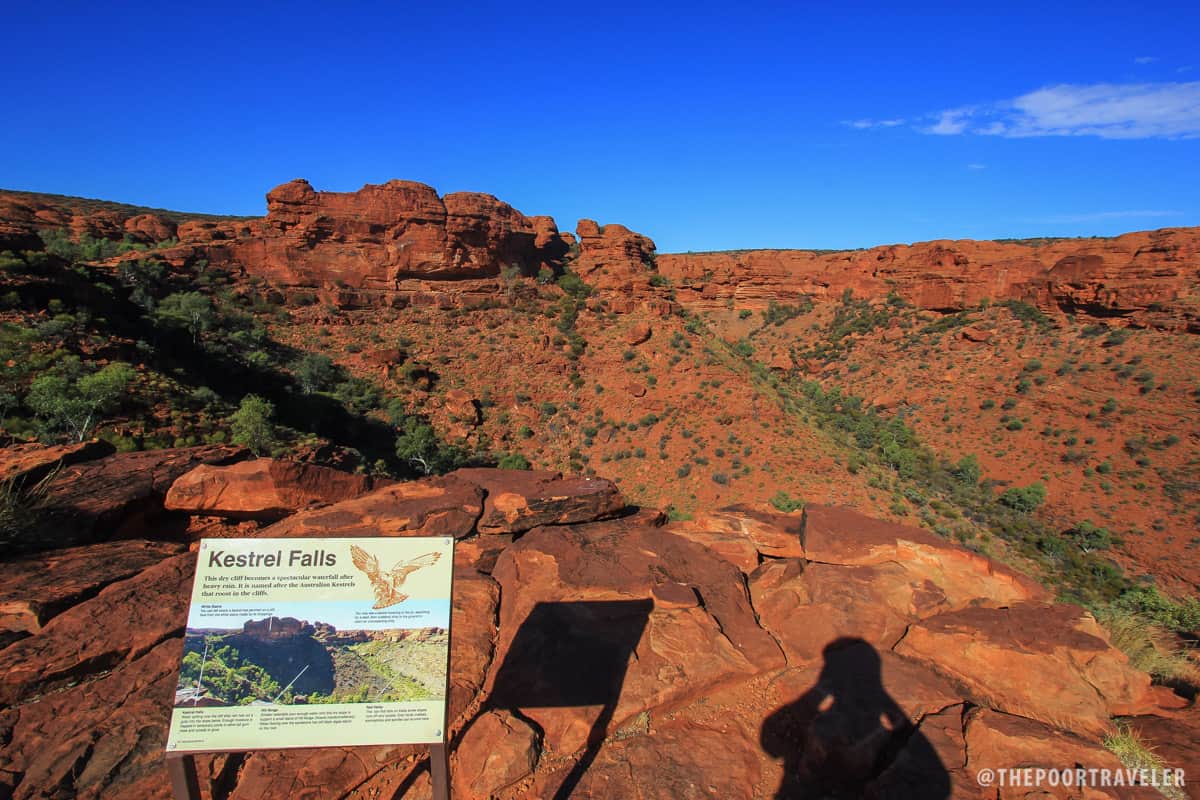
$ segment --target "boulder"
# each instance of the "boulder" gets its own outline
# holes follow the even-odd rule
[[[181,650],[180,639],[172,638],[153,645],[144,654],[106,675],[39,698],[22,693],[23,705],[0,712],[0,739],[6,743],[0,751],[0,792],[10,780],[8,797],[18,800],[52,797],[107,798],[172,798],[163,759],[169,715]],[[108,620],[109,632],[120,624],[119,614]]]
[[[249,456],[243,448],[229,446],[202,446],[198,447],[119,453],[99,460],[68,466],[60,470],[48,484],[48,495],[41,508],[49,526],[60,532],[71,531],[64,544],[110,538],[152,538],[155,533],[161,533],[164,496],[176,479],[202,464],[227,464]]]
[[[505,712],[489,711],[478,716],[466,730],[459,742],[450,767],[455,798],[484,800],[531,773],[538,761],[537,733],[519,719]]]
[[[574,270],[591,286],[601,289],[636,289],[649,290],[656,245],[649,238],[636,233],[621,225],[611,224],[602,227],[592,220],[579,220],[576,230],[579,244],[579,255],[573,264]]]
[[[0,575],[0,634],[36,634],[47,622],[58,614],[94,596],[107,586],[135,575],[170,556],[181,552],[184,548],[182,544],[139,540],[125,540],[47,552],[6,564]]]
[[[469,468],[450,473],[457,479],[473,483],[486,492],[486,501],[476,529],[482,534],[518,533],[543,525],[581,523],[613,517],[625,510],[625,502],[614,483],[602,478],[562,478],[560,473],[544,471]]]
[[[519,712],[542,726],[545,746],[558,754],[570,754],[591,738],[650,708],[682,701],[724,681],[782,666],[783,656],[775,642],[758,626],[738,569],[698,545],[654,527],[634,526],[618,520],[593,524],[538,528],[528,533],[502,553],[492,574],[501,586],[500,630],[495,661],[488,682],[489,706]],[[691,589],[691,602],[685,601],[678,585]]]
[[[360,496],[372,490],[372,479],[368,476],[348,473],[307,463],[270,459],[258,459],[225,466],[202,465],[181,476],[172,484],[165,497],[165,508],[189,513],[245,519],[274,520],[311,506],[334,503]]]
[[[848,508],[808,505],[804,511],[802,542],[806,559],[822,563],[846,565],[878,565],[890,562],[901,564],[918,580],[927,579],[944,594],[950,606],[959,607],[978,598],[999,605],[1022,600],[1048,600],[1051,596],[1047,590],[1029,578],[986,557],[953,544],[925,530],[873,518]]]
[[[104,457],[115,453],[115,448],[107,442],[100,440],[92,440],[87,442],[62,445],[47,446],[35,443],[12,444],[0,449],[0,482],[16,482],[25,488],[41,480],[58,468]]]
[[[635,346],[643,343],[649,340],[652,333],[652,329],[648,324],[642,323],[636,323],[628,328],[625,332],[623,337],[626,344],[630,346]]]
[[[1005,714],[985,707],[968,712],[965,722],[965,736],[972,769],[1008,770],[1041,769],[1052,771],[1103,769],[1113,771],[1122,770],[1123,766],[1114,754],[1100,745],[1027,718]],[[1114,787],[1090,786],[1087,794],[1073,786],[1054,786],[1047,778],[1039,786],[996,786],[992,796],[1005,800],[1034,796],[1051,800],[1073,800],[1079,796],[1128,800],[1155,800],[1163,797],[1156,790],[1146,787]]]
[[[483,491],[475,484],[452,475],[395,484],[328,507],[300,512],[261,530],[264,536],[293,537],[425,536],[445,536],[463,538],[473,533],[483,508]]]
[[[482,417],[479,402],[466,391],[459,389],[451,389],[445,394],[442,408],[456,420],[457,424],[466,429],[474,428],[482,421]]]
[[[961,338],[969,342],[982,343],[990,342],[993,336],[992,332],[973,326],[967,326],[961,329],[960,334]]]
[[[1111,716],[1153,713],[1162,707],[1186,705],[1164,687],[1152,687],[1150,677],[1130,666],[1124,654],[1112,647],[1093,616],[1076,605],[1024,602],[1005,608],[973,607],[950,612],[912,624],[894,651],[929,666],[959,684],[973,702],[1012,714],[1017,714],[1097,739],[1112,731]]]
[[[107,586],[94,597],[58,614],[47,622],[36,635],[17,641],[0,652],[0,707],[26,701],[34,696],[106,670],[115,669],[144,655],[169,636],[179,634],[185,625],[195,559],[191,553],[182,553],[166,559],[132,577]]]

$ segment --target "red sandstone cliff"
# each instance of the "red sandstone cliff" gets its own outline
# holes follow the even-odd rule
[[[263,219],[201,218],[91,201],[25,193],[0,193],[0,250],[38,247],[37,231],[49,228],[67,229],[72,234],[156,244],[177,238],[179,244],[158,249],[155,256],[179,266],[199,261],[264,278],[280,286],[321,290],[326,301],[341,305],[472,304],[498,294],[495,278],[511,266],[530,276],[543,267],[574,269],[593,287],[609,293],[609,306],[618,312],[643,305],[664,313],[674,307],[654,270],[673,282],[678,303],[691,308],[763,308],[771,301],[790,303],[805,295],[817,300],[838,298],[848,288],[860,297],[882,297],[892,290],[922,309],[950,311],[976,305],[982,300],[1020,299],[1040,306],[1105,316],[1131,316],[1137,323],[1200,332],[1200,228],[1178,228],[1128,234],[1110,239],[1069,239],[1040,242],[940,241],[831,253],[796,250],[758,250],[656,256],[653,241],[620,225],[580,220],[576,237],[559,231],[552,217],[525,215],[491,195],[461,192],[440,196],[425,184],[395,180],[349,192],[317,192],[306,180],[294,180],[267,193],[268,214]]]
[[[1180,303],[1200,292],[1200,228],[1180,228],[1127,234],[1111,239],[1071,239],[1029,244],[966,240],[883,246],[866,250],[829,253],[795,250],[765,250],[663,255],[657,258],[659,270],[676,284],[679,299],[685,306],[714,307],[732,301],[741,308],[763,308],[772,300],[788,303],[805,294],[816,300],[838,298],[848,288],[860,297],[878,297],[894,291],[920,308],[951,311],[973,306],[984,300],[1020,299],[1048,309],[1054,307],[1105,316],[1172,314]],[[1180,323],[1186,316],[1195,326],[1194,308],[1175,316]]]

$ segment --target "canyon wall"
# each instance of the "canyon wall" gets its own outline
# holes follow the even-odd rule
[[[893,291],[919,308],[950,312],[977,305],[984,300],[1022,299],[1046,310],[1056,308],[1102,316],[1145,316],[1176,327],[1196,323],[1195,308],[1190,302],[1200,290],[1200,228],[1179,228],[1126,234],[1112,239],[1070,239],[1023,242],[939,241],[831,253],[797,250],[760,250],[658,255],[658,270],[675,284],[679,301],[686,307],[702,309],[729,305],[758,310],[773,302],[790,303],[806,295],[816,301],[840,298],[848,288],[858,297],[879,298]]]
[[[0,250],[39,247],[38,230],[65,229],[76,239],[83,235],[159,246],[154,256],[179,266],[207,264],[267,280],[286,290],[316,290],[323,301],[342,306],[405,305],[418,302],[465,306],[499,298],[501,277],[514,271],[527,276],[570,268],[606,296],[618,312],[642,306],[666,313],[678,303],[689,309],[764,309],[772,302],[837,300],[849,289],[858,297],[882,298],[892,291],[923,310],[956,311],[985,301],[1022,300],[1043,308],[1119,317],[1159,328],[1200,331],[1200,228],[1178,228],[1126,234],[1115,238],[1033,240],[1024,242],[938,241],[849,251],[759,250],[656,255],[654,241],[621,225],[580,220],[574,234],[560,231],[551,216],[528,216],[490,195],[463,191],[442,196],[425,184],[395,180],[349,192],[317,192],[306,180],[293,180],[268,192],[266,217],[250,219],[198,217],[58,196],[0,192]]]

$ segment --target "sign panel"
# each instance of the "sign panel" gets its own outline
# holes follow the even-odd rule
[[[431,743],[443,742],[449,649],[453,539],[388,537],[328,539],[208,539],[201,540],[167,749],[170,753],[301,747]]]

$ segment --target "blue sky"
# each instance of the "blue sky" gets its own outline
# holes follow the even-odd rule
[[[1200,224],[1200,12],[1196,4],[962,4],[771,4],[588,5],[358,3],[349,11],[304,2],[186,8],[131,2],[119,4],[15,4],[5,10],[6,63],[0,82],[7,112],[0,128],[0,187],[80,195],[190,211],[261,215],[269,187],[304,176],[319,189],[348,190],[398,177],[427,182],[441,191],[473,190],[492,193],[528,214],[551,214],[569,231],[580,216],[621,223],[653,237],[663,252],[754,247],[852,247],[940,238],[1113,234],[1130,230]]]

